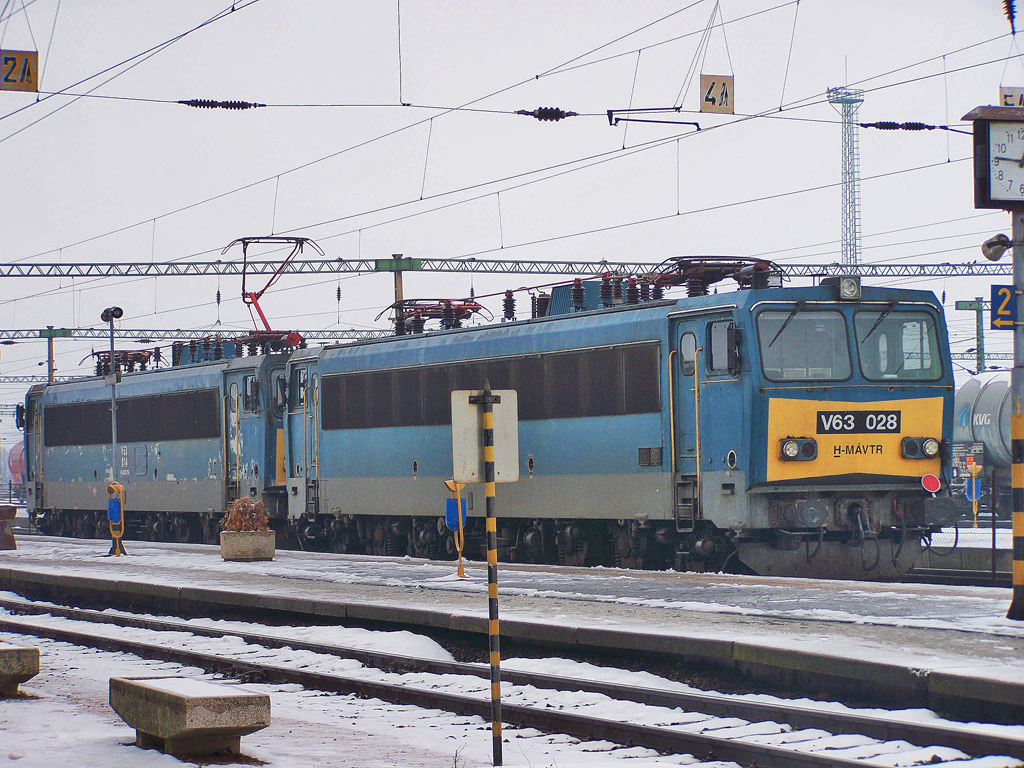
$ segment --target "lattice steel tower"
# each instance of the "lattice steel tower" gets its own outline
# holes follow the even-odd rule
[[[853,271],[859,265],[860,238],[859,171],[859,147],[856,117],[859,107],[863,101],[864,90],[841,87],[828,89],[827,94],[829,102],[836,106],[842,117],[842,222],[841,263]]]

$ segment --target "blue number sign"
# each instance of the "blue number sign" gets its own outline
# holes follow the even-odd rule
[[[1012,285],[991,285],[990,328],[998,330],[1012,330],[1016,320],[1016,306]]]

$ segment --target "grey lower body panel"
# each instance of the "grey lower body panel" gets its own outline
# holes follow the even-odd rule
[[[138,481],[125,483],[125,508],[127,512],[137,511],[202,513],[207,512],[222,512],[224,508],[224,492],[223,483],[216,479],[190,480],[185,479],[166,481]],[[68,482],[45,482],[45,507],[49,509],[78,510],[107,510],[106,482],[84,481]]]
[[[651,472],[642,474],[523,477],[517,482],[497,484],[495,493],[498,516],[512,518],[609,519],[672,519],[674,498],[668,474]],[[441,477],[322,478],[320,482],[320,509],[321,513],[350,515],[443,516],[445,500],[450,497]],[[468,502],[470,516],[485,516],[485,488],[483,484],[470,484],[461,493]]]

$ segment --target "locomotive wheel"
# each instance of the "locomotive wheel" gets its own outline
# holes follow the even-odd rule
[[[109,521],[107,515],[103,512],[95,512],[92,519],[92,523],[94,532],[94,538],[101,539],[109,537],[110,533]]]
[[[52,510],[46,515],[45,519],[48,534],[54,536],[61,537],[65,536],[67,529],[67,522],[63,513],[56,510]]]
[[[182,514],[176,514],[171,516],[169,528],[168,532],[172,541],[178,543],[188,543],[191,538],[191,527],[188,518]]]

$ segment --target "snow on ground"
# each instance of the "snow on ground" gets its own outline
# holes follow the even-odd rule
[[[276,768],[382,768],[386,766],[474,768],[491,765],[491,725],[479,718],[305,690],[295,685],[245,684],[247,689],[271,695],[272,726],[242,739],[243,753]],[[168,663],[146,661],[130,655],[78,648],[64,643],[41,639],[32,642],[41,649],[41,675],[22,686],[24,696],[0,701],[0,758],[19,768],[53,768],[58,765],[85,768],[182,766],[195,764],[132,746],[134,732],[107,706],[108,678],[115,676],[178,675],[236,685],[194,669]],[[659,756],[651,750],[621,747],[602,742],[581,742],[570,737],[505,727],[503,749],[504,765],[537,768],[667,768],[696,762],[688,756]],[[0,633],[0,639],[28,645],[29,637]]]
[[[276,664],[424,689],[441,689],[449,693],[488,699],[487,679],[463,676],[420,673],[397,674],[364,667],[356,661],[289,649],[271,650],[247,644],[237,638],[200,638],[185,632],[158,632],[105,625],[84,625],[87,630],[103,636],[142,640],[165,647],[175,646],[247,660],[266,659]],[[503,688],[503,701],[508,704],[552,707],[559,710],[580,711],[605,719],[698,732],[711,732],[719,736],[752,736],[769,745],[792,741],[788,727],[767,723],[750,723],[734,718],[713,718],[695,713],[612,700],[600,694],[560,692],[506,684]],[[352,715],[351,710],[364,704],[349,697],[329,696],[288,686],[260,686],[269,693],[281,695],[287,707],[300,709],[304,719],[326,725],[358,720],[361,732],[366,730],[367,718],[392,717],[391,711],[405,712],[409,709],[372,701],[367,705],[371,714]],[[559,659],[508,659],[504,667],[670,690],[693,691],[691,687],[646,673],[635,673]],[[814,750],[830,746],[849,756],[877,755],[885,765],[911,765],[918,748],[904,743],[879,749],[874,741],[856,737],[831,737],[811,742],[806,740],[812,734],[804,730],[800,748]],[[580,765],[603,765],[611,758],[615,764],[628,757],[632,766],[663,765],[664,760],[647,761],[648,753],[589,745],[580,749],[594,750],[601,760]],[[505,734],[533,766],[536,747],[524,740],[526,731],[507,730]],[[363,632],[361,638],[366,647],[382,649],[395,640],[391,632]],[[84,628],[79,623],[49,616],[29,616],[20,620],[50,626]],[[44,655],[69,652],[105,656],[98,652],[82,651],[57,643],[42,641]],[[899,713],[904,721],[939,722],[934,714],[919,709]],[[966,756],[955,750],[931,749],[923,759],[938,755],[943,759],[963,760]],[[984,730],[1020,737],[1024,736],[1024,727],[986,726]],[[488,729],[479,718],[454,718],[465,729]],[[311,628],[275,627],[276,635],[287,637],[306,633]],[[847,709],[840,704],[802,701],[803,706],[841,711]],[[443,728],[436,719],[445,719],[443,713],[424,713],[429,729]],[[21,727],[15,720],[8,724],[3,718],[4,706],[0,703],[0,733]],[[445,734],[441,745],[461,744],[458,735]],[[164,674],[170,665],[133,660],[134,664],[150,664]],[[268,628],[246,623],[244,628],[260,632]],[[748,697],[771,702],[771,696],[757,695]],[[409,648],[408,638],[401,639],[398,648]],[[1016,763],[1005,761],[992,763],[992,768]],[[419,720],[406,726],[404,721],[396,728],[417,727]],[[890,713],[860,710],[864,713],[884,716]],[[281,711],[276,699],[274,705],[275,720]],[[573,744],[573,740],[556,739],[553,743]],[[105,654],[123,660],[132,658],[119,654]],[[203,677],[192,671],[185,671],[194,678]],[[233,622],[217,622],[225,629]],[[392,763],[360,763],[385,766]],[[111,674],[138,674],[122,671]],[[328,761],[324,765],[345,764]],[[519,764],[506,759],[508,765]]]
[[[579,569],[502,566],[499,579],[501,595],[534,598],[552,598],[656,608],[661,610],[787,618],[906,627],[949,629],[1024,638],[1024,625],[1005,618],[1008,596],[1006,589],[983,588],[922,591],[912,586],[869,582],[774,579],[713,574],[652,573],[603,568],[587,569],[587,578],[580,578]],[[128,542],[130,556],[123,558],[103,558],[110,544],[100,541],[21,537],[18,551],[3,553],[13,567],[21,560],[30,561],[32,569],[60,571],[62,563],[75,564],[77,574],[106,578],[129,578],[164,569],[181,574],[181,587],[193,582],[188,576],[249,575],[279,578],[323,584],[398,587],[416,590],[486,595],[486,572],[481,563],[470,563],[464,580],[454,575],[454,563],[285,551],[279,550],[273,562],[250,563],[221,561],[215,547]],[[49,561],[52,565],[39,564],[38,559]]]

